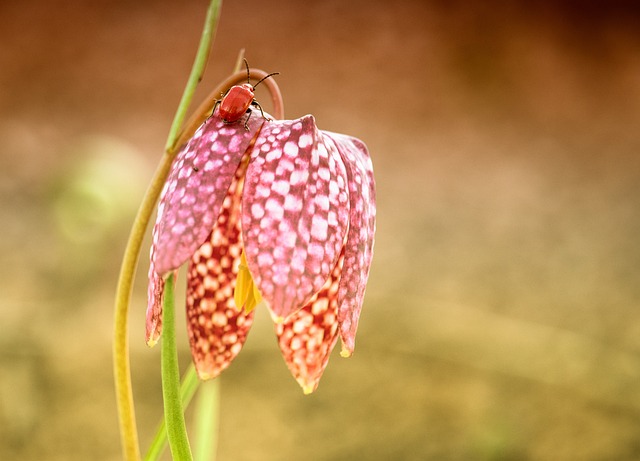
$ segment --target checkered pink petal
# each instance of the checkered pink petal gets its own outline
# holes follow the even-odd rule
[[[161,195],[156,223],[153,230],[153,241],[152,256],[156,272],[163,276],[171,270],[176,269],[189,259],[210,233],[241,159],[265,120],[258,114],[253,114],[248,123],[248,131],[244,126],[244,122],[225,124],[217,113],[202,124],[191,139],[177,155]]]
[[[361,141],[353,137],[324,131],[323,135],[333,141],[346,167],[348,181],[350,208],[349,229],[346,243],[343,269],[338,292],[338,301],[339,305],[338,318],[340,323],[341,337],[345,351],[349,355],[353,352],[355,345],[355,337],[371,263],[373,252],[376,208],[375,201],[375,186],[372,163],[365,144]]]
[[[313,116],[309,115],[292,121],[272,121],[264,125],[255,143],[245,181],[243,196],[242,228],[247,262],[251,273],[263,297],[275,317],[286,318],[304,306],[325,284],[337,262],[348,227],[349,205],[347,186],[347,174],[339,153],[333,141],[326,144],[323,136],[316,126]]]
[[[163,295],[165,283],[164,279],[157,274],[153,262],[153,255],[154,249],[152,246],[152,255],[148,275],[149,279],[148,290],[148,305],[146,313],[146,342],[149,346],[153,346],[158,340],[162,331],[162,307]]]
[[[240,207],[242,187],[248,159],[248,153],[243,159],[235,175],[209,238],[195,253],[191,259],[187,279],[187,323],[192,355],[200,379],[209,379],[218,376],[231,362],[240,351],[245,341],[253,320],[254,310],[247,314],[241,306],[235,306],[233,295],[236,283],[242,251],[242,244],[240,236]]]

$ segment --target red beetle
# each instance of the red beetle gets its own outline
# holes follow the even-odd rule
[[[255,88],[264,80],[274,75],[278,75],[278,72],[272,73],[264,77],[253,86],[250,83],[250,73],[247,61],[243,59],[247,70],[247,83],[233,86],[224,94],[221,100],[217,100],[214,106],[213,113],[219,104],[219,115],[225,123],[231,123],[239,120],[245,113],[249,114],[244,123],[245,129],[249,129],[247,123],[252,112],[248,110],[251,105],[258,107],[264,117],[263,111],[259,103],[255,100],[254,95]]]

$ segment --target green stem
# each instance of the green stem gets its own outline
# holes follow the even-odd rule
[[[199,381],[194,365],[192,363],[183,377],[182,383],[180,389],[180,395],[183,408],[188,406],[198,387]],[[164,417],[159,425],[153,440],[143,461],[156,461],[159,459],[167,445],[167,432]]]
[[[191,461],[192,457],[184,417],[183,408],[180,396],[180,377],[175,328],[174,275],[170,274],[166,279],[163,303],[163,332],[161,344],[161,369],[165,422],[167,430],[167,436],[172,456],[175,461]]]
[[[221,6],[221,0],[211,0],[201,40],[192,70],[173,122],[166,144],[167,147],[136,216],[125,251],[116,290],[114,321],[114,342],[113,351],[115,388],[124,458],[128,461],[140,461],[140,455],[130,372],[128,334],[128,314],[133,282],[144,235],[175,155],[175,146],[179,130],[196,87],[202,76],[216,28]]]
[[[220,377],[212,380],[204,382],[200,385],[195,417],[197,430],[196,435],[195,457],[197,461],[214,461],[216,457],[219,425],[220,397]]]
[[[175,148],[175,144],[197,85],[201,81],[207,62],[210,49],[214,39],[221,8],[222,4],[222,0],[211,0],[208,10],[197,54],[193,66],[192,71],[190,75],[177,111],[175,115],[165,147],[165,151],[169,151]]]

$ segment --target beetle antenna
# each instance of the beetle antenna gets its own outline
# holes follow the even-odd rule
[[[256,83],[253,87],[254,90],[261,82],[270,77],[275,75],[279,75],[279,72],[273,72],[275,73],[271,73],[264,77]]]
[[[250,83],[250,72],[248,63],[246,59],[247,58],[243,58],[244,63],[246,67],[247,73],[247,83]]]

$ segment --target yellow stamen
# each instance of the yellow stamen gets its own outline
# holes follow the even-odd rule
[[[258,304],[262,301],[262,296],[258,289],[256,284],[254,282],[253,284],[253,296],[257,305]]]
[[[252,311],[258,303],[262,302],[262,297],[254,281],[248,268],[244,250],[243,249],[241,256],[241,261],[239,265],[239,270],[236,281],[236,285],[234,293],[234,299],[236,306],[239,311],[244,305],[245,312],[248,313]]]

